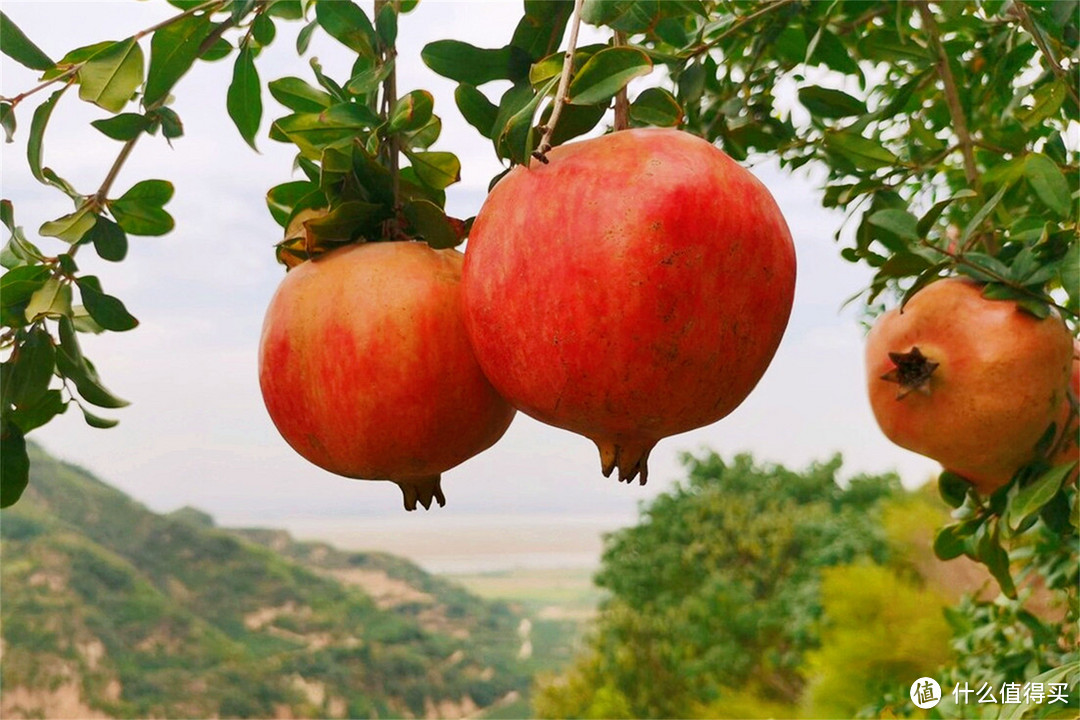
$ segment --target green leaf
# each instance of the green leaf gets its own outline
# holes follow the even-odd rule
[[[23,432],[11,422],[3,422],[0,434],[0,508],[10,507],[18,501],[28,484],[29,474],[29,464]]]
[[[345,89],[352,95],[368,95],[376,91],[379,85],[383,83],[395,66],[395,60],[391,59],[386,62],[373,64],[368,68],[354,74],[347,84]]]
[[[212,27],[208,12],[204,15],[189,15],[156,30],[152,36],[149,66],[144,93],[143,105],[148,108],[167,96],[176,83],[191,67],[197,58],[202,43],[208,36]]]
[[[1031,483],[1020,490],[1010,504],[1008,511],[1008,524],[1011,529],[1016,530],[1026,518],[1039,512],[1056,494],[1077,463],[1073,462],[1067,464],[1054,467],[1045,472]]]
[[[527,77],[532,59],[525,51],[513,46],[508,46],[498,49],[481,49],[464,42],[455,40],[439,40],[426,45],[421,53],[422,60],[433,71],[456,82],[477,86],[494,80],[505,79],[515,82]]]
[[[90,316],[104,329],[119,332],[130,330],[138,325],[137,319],[130,315],[120,300],[102,292],[100,281],[94,276],[83,276],[76,279],[76,283],[79,287],[83,303]]]
[[[67,404],[63,399],[62,392],[57,389],[45,391],[34,403],[15,409],[11,414],[11,421],[25,434],[48,423],[52,418],[65,412]]]
[[[6,380],[10,385],[5,392],[12,403],[18,407],[27,406],[37,402],[46,391],[53,374],[56,352],[52,338],[42,325],[35,325],[22,342],[16,345],[16,350],[9,362],[13,362]]]
[[[32,174],[40,182],[45,183],[49,182],[42,173],[43,140],[45,129],[56,104],[65,91],[67,86],[65,86],[51,94],[49,98],[36,109],[33,116],[27,146],[28,164]]]
[[[1080,244],[1074,243],[1070,245],[1062,262],[1060,271],[1061,285],[1075,302],[1080,292]]]
[[[535,63],[530,67],[528,79],[535,88],[545,85],[553,78],[560,76],[565,62],[565,52],[554,52]],[[572,75],[576,75],[588,60],[599,51],[609,47],[604,44],[596,44],[577,48],[574,53]]]
[[[31,296],[24,313],[27,321],[32,323],[42,317],[48,316],[55,317],[71,313],[71,289],[69,284],[63,283],[56,276],[52,276]]]
[[[7,102],[0,102],[0,127],[2,127],[5,135],[5,142],[9,143],[13,142],[13,139],[16,128],[16,118],[12,104]]]
[[[397,38],[398,30],[398,23],[397,12],[392,2],[384,5],[376,19],[376,30],[379,41],[383,47],[389,48],[394,46]]]
[[[273,98],[285,107],[297,112],[321,112],[332,104],[333,98],[326,92],[311,85],[302,79],[294,77],[284,77],[269,83],[268,88]]]
[[[156,109],[152,114],[157,120],[161,124],[163,136],[168,140],[174,139],[183,135],[183,125],[177,113],[170,108],[166,107]]]
[[[918,237],[925,237],[936,222],[944,210],[952,203],[958,200],[976,197],[979,195],[974,191],[967,188],[956,193],[949,198],[938,202],[919,220],[916,229],[916,233]]]
[[[93,103],[113,113],[120,112],[143,81],[144,59],[142,49],[133,37],[126,40],[113,43],[87,60],[78,71],[80,99]]]
[[[1041,124],[1047,119],[1055,115],[1061,107],[1067,95],[1067,88],[1064,80],[1056,80],[1038,88],[1033,95],[1033,105],[1029,108],[1022,109],[1016,113],[1016,118],[1026,130],[1032,130]],[[1022,92],[1026,95],[1027,91],[1026,86]]]
[[[60,373],[74,383],[79,393],[86,401],[99,407],[118,408],[126,406],[128,402],[117,397],[104,388],[92,364],[83,356],[76,336],[73,321],[66,316],[59,319],[59,334],[61,343],[56,354],[56,366]]]
[[[361,236],[371,238],[378,234],[376,230],[378,224],[389,218],[390,214],[384,205],[358,201],[347,201],[336,207],[325,216],[304,223],[319,239],[330,242],[345,242],[354,240]]]
[[[305,54],[309,46],[312,34],[319,25],[318,20],[312,20],[301,29],[297,35],[296,46],[297,54],[301,56]]]
[[[995,209],[1003,197],[1010,186],[1009,184],[1003,184],[993,197],[984,204],[975,214],[963,230],[959,243],[961,247],[965,245],[967,240],[976,231]]]
[[[223,38],[219,38],[199,56],[203,61],[212,62],[226,58],[230,54],[234,48],[228,41]]]
[[[6,14],[0,12],[0,51],[17,62],[33,70],[48,70],[56,64],[27,37],[15,23],[10,20]]]
[[[893,254],[881,267],[878,274],[882,277],[897,278],[917,275],[931,267],[932,263],[920,255],[907,252],[899,252]]]
[[[954,473],[947,471],[943,471],[938,479],[938,485],[939,493],[944,501],[952,508],[957,508],[963,505],[969,489],[973,486],[962,477]]]
[[[267,192],[266,201],[270,212],[275,221],[283,227],[287,226],[288,220],[293,211],[294,207],[300,199],[319,189],[316,185],[308,181],[293,181],[275,186]]]
[[[843,91],[815,86],[800,88],[797,95],[800,101],[812,115],[825,118],[841,118],[867,114],[867,109],[865,103]]]
[[[294,114],[278,119],[274,125],[307,155],[315,160],[321,158],[323,149],[328,145],[343,139],[352,137],[379,124],[379,118],[366,107],[352,103],[339,103],[320,113]]]
[[[1003,594],[1010,598],[1016,598],[1016,590],[1011,576],[1009,555],[1000,542],[1000,538],[997,526],[995,524],[991,531],[983,534],[978,540],[976,552],[977,556],[985,565],[998,582]]]
[[[891,233],[904,240],[915,241],[919,239],[917,224],[917,219],[909,211],[892,208],[878,211],[868,217],[868,222]]]
[[[102,259],[114,262],[122,261],[125,257],[128,249],[128,243],[126,235],[122,228],[111,220],[103,216],[97,216],[95,224],[87,234],[89,241],[93,243],[96,251]]]
[[[824,144],[826,148],[844,157],[859,169],[870,171],[892,166],[899,162],[899,158],[890,151],[876,142],[851,131],[827,132],[824,138]]]
[[[671,93],[661,88],[647,88],[640,93],[630,105],[629,110],[630,119],[636,123],[644,125],[667,127],[677,126],[683,120],[683,112],[680,105]]]
[[[544,57],[557,50],[564,34],[566,25],[572,13],[574,3],[569,0],[524,0],[524,14],[516,27],[510,44],[523,50],[534,60]]]
[[[165,234],[173,229],[174,221],[171,215],[162,208],[172,197],[174,190],[170,182],[162,180],[145,180],[136,184],[119,198],[109,202],[109,209],[122,229],[132,235],[157,236]]]
[[[42,286],[50,276],[48,269],[40,265],[22,265],[6,271],[0,278],[0,298],[4,306],[13,306],[27,299]]]
[[[136,113],[124,113],[108,118],[92,121],[91,125],[111,139],[125,142],[133,139],[150,128],[150,121],[143,115]]]
[[[439,249],[455,247],[464,240],[464,236],[447,216],[444,211],[433,203],[426,200],[415,200],[404,203],[403,212],[409,223],[411,231],[414,236],[427,242],[432,248]]]
[[[252,36],[259,45],[264,46],[271,44],[276,34],[276,28],[271,16],[265,12],[257,15],[251,25]]]
[[[1061,217],[1068,217],[1070,210],[1073,206],[1068,184],[1064,175],[1056,164],[1046,155],[1038,153],[1029,154],[1024,163],[1024,174],[1038,197],[1043,203]]]
[[[455,101],[462,115],[467,122],[479,131],[482,136],[491,138],[498,109],[486,96],[473,85],[463,83],[458,85],[455,91]]]
[[[966,538],[959,533],[961,525],[949,525],[939,529],[934,537],[933,547],[934,553],[938,559],[945,561],[958,557],[964,553],[966,545]]]
[[[447,152],[416,152],[406,151],[405,153],[418,177],[423,183],[435,189],[443,189],[460,180],[460,162],[454,154]]]
[[[96,219],[89,203],[85,203],[77,210],[54,220],[43,223],[38,231],[40,235],[56,237],[70,243],[78,242],[93,226]]]
[[[437,141],[442,131],[442,124],[441,119],[437,116],[432,116],[427,123],[415,131],[405,134],[402,139],[406,147],[413,150],[420,149],[427,149]]]
[[[526,163],[529,156],[538,144],[539,138],[534,135],[534,128],[536,111],[540,103],[547,95],[553,91],[558,82],[558,78],[551,78],[545,86],[539,89],[525,105],[508,119],[505,125],[499,132],[496,142],[500,157],[508,157],[513,162],[519,164]]]
[[[419,129],[428,123],[432,116],[434,98],[429,92],[422,90],[415,90],[398,99],[390,113],[387,129],[389,133],[406,132]]]
[[[604,116],[607,110],[606,106],[600,105],[576,105],[564,104],[558,123],[551,137],[552,146],[557,146],[586,133],[596,127]],[[541,124],[546,126],[553,106],[549,103],[541,117]]]
[[[249,47],[243,47],[238,55],[234,67],[232,81],[227,92],[227,109],[229,114],[244,140],[255,150],[255,140],[262,114],[261,92],[259,78],[255,67],[253,50]],[[335,3],[320,3],[320,6],[339,4]]]
[[[82,410],[85,422],[90,426],[99,429],[108,429],[116,426],[119,421],[115,419],[101,417],[94,414],[89,411],[84,407],[80,405],[80,409]]]
[[[319,24],[333,37],[351,50],[364,57],[375,58],[376,34],[370,20],[365,12],[351,0],[335,0],[331,2],[320,2],[315,4],[316,18]]]
[[[574,104],[593,104],[606,102],[633,79],[650,73],[652,69],[652,61],[642,50],[627,46],[619,46],[605,49],[597,53],[590,58],[572,80],[568,89],[568,101]]]

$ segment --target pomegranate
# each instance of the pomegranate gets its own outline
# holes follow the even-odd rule
[[[969,480],[980,493],[988,494],[1009,482],[1019,468],[1036,458],[1039,439],[1064,412],[1073,357],[1073,339],[1062,320],[1054,316],[1041,320],[1019,309],[1015,302],[984,299],[979,285],[962,278],[939,280],[916,293],[902,311],[895,309],[881,316],[866,339],[866,368],[870,403],[881,430],[896,444],[939,461],[945,468]]]
[[[329,471],[352,478],[390,480],[402,487],[406,509],[446,503],[440,485],[440,474],[487,448],[501,437],[515,413],[483,377],[465,335],[460,310],[460,279],[463,257],[457,250],[434,250],[419,242],[384,242],[346,246],[306,261],[289,271],[269,305],[259,349],[259,378],[265,405],[280,434],[302,457]]]
[[[466,252],[463,293],[466,328],[484,373],[504,398],[537,420],[582,434],[597,443],[605,476],[618,467],[620,481],[646,481],[648,453],[661,438],[714,422],[737,408],[761,378],[782,337],[792,307],[796,259],[790,233],[773,198],[760,182],[714,146],[690,134],[668,129],[633,129],[558,147],[548,153],[548,162],[516,167],[494,187],[474,222]]]

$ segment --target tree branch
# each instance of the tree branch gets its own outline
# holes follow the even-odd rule
[[[580,25],[583,0],[575,0],[568,43],[561,75],[556,94],[552,112],[538,148],[534,156],[542,162],[547,163],[546,153],[552,149],[551,140],[565,101],[568,88],[573,69],[573,60]]]
[[[625,84],[617,93],[615,97],[614,116],[614,130],[619,131],[626,130],[629,126],[629,103],[628,98],[627,87]],[[620,31],[614,31],[613,45],[617,47],[622,46],[626,44],[626,34]]]

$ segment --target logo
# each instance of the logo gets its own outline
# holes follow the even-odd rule
[[[913,703],[918,707],[922,709],[927,709],[935,707],[940,701],[942,696],[940,685],[934,679],[927,677],[918,678],[911,686],[910,691],[910,697]]]

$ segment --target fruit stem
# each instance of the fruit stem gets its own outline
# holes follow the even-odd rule
[[[629,103],[628,99],[627,86],[623,84],[623,87],[616,93],[614,111],[614,131],[618,132],[629,128]],[[624,32],[618,30],[614,32],[613,45],[616,47],[622,46],[626,44],[626,36]]]
[[[564,58],[564,62],[551,114],[538,148],[532,155],[545,164],[547,160],[546,153],[552,149],[551,140],[563,107],[573,69],[573,58],[576,47],[581,18],[581,13],[584,0],[575,0],[574,8],[571,21],[568,45]]]

